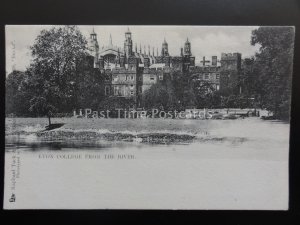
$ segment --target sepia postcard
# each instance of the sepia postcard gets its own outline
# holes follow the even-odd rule
[[[5,114],[5,172],[4,209],[138,209],[265,210],[288,210],[289,196],[289,176],[288,172],[290,116],[295,27],[289,26],[168,26],[38,25],[6,25],[5,30],[6,47]]]

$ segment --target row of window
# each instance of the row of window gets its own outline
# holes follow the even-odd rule
[[[125,79],[125,81],[131,80],[132,82],[134,80],[134,76],[133,75],[127,76],[126,74]],[[119,80],[119,76],[114,76],[113,79],[113,81],[118,81]]]
[[[126,96],[126,89],[124,88],[119,88],[118,86],[114,86],[114,95],[117,96]],[[132,90],[129,91],[130,95],[134,95],[134,91]]]
[[[121,88],[118,86],[114,86],[113,94],[116,96],[126,96],[126,90],[125,88]],[[110,86],[105,86],[105,95],[108,96],[110,95]],[[134,95],[134,86],[132,85],[128,88],[130,88],[130,95]],[[138,92],[142,93],[142,86],[139,86],[138,88]]]
[[[125,76],[125,81],[132,81],[134,80],[134,76],[132,75],[128,76]],[[119,79],[119,77],[118,76],[114,76],[113,79],[113,81],[117,82]],[[163,75],[161,75],[163,74],[159,75],[159,80],[163,80]],[[150,76],[150,80],[154,80],[153,81],[155,80],[155,76]],[[108,81],[110,80],[109,77],[105,77],[105,80]],[[139,81],[142,81],[142,77],[139,77]]]
[[[199,74],[199,79],[204,80],[202,79],[208,80],[214,77],[212,76],[215,74],[206,73],[204,74]],[[220,79],[220,74],[218,73],[216,74],[215,75],[215,79]]]
[[[119,88],[118,86],[114,86],[114,90],[113,94],[116,96],[125,96],[126,94],[126,89],[124,88]],[[105,95],[108,95],[106,96],[110,95],[110,88],[109,86],[105,86]],[[134,95],[134,87],[132,84],[130,87],[130,95]]]

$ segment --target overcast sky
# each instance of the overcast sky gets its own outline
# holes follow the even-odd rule
[[[164,37],[168,43],[170,55],[180,55],[180,49],[188,37],[191,44],[192,53],[196,58],[196,64],[200,63],[203,56],[210,60],[212,55],[216,55],[220,58],[221,53],[240,52],[243,58],[251,56],[259,49],[259,46],[250,46],[251,30],[258,28],[251,26],[165,26],[93,26],[78,26],[84,36],[88,37],[94,27],[100,47],[109,43],[109,37],[111,33],[113,44],[123,48],[125,36],[125,31],[129,28],[132,33],[133,46],[135,50],[135,44],[136,42],[139,50],[140,43],[143,49],[144,44],[148,53],[148,45],[151,45],[151,54],[154,46],[156,56],[156,47],[161,53],[161,47]],[[42,29],[48,29],[53,26],[37,25],[32,26],[24,25],[10,25],[6,27],[6,71],[11,73],[13,64],[17,70],[25,70],[29,65],[31,58],[31,53],[29,48],[34,42],[37,36]],[[13,52],[13,46],[12,42],[14,42],[15,49]]]

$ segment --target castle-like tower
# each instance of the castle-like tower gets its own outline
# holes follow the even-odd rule
[[[191,44],[188,39],[187,37],[187,39],[184,46],[184,56],[188,56],[188,57],[192,55],[191,52]]]
[[[240,53],[222,53],[221,56],[221,70],[220,85],[220,89],[227,89],[233,92],[233,93],[237,93],[241,90],[238,89],[240,88],[238,84],[239,82],[239,78],[241,67],[241,59],[242,57]]]
[[[164,42],[162,44],[162,49],[161,56],[169,56],[168,48],[168,44],[164,38]]]
[[[99,51],[99,45],[97,39],[97,35],[94,30],[93,28],[92,34],[91,32],[90,37],[88,43],[88,50],[90,55],[94,57],[94,68],[98,68],[99,67],[98,63]]]
[[[128,57],[132,56],[133,55],[132,52],[133,54],[132,50],[133,46],[132,41],[131,31],[130,33],[129,27],[125,34],[124,50],[125,55]]]

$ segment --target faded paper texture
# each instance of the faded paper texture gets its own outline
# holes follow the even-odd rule
[[[291,88],[294,44],[294,27],[282,26],[272,27],[260,26],[86,26],[6,25],[6,31],[5,182],[4,209],[185,209],[288,210],[288,166]]]

